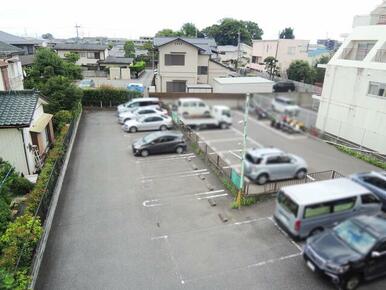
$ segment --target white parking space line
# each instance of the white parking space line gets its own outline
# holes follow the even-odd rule
[[[196,157],[193,152],[188,154],[174,155],[169,155],[168,157],[160,158],[152,158],[150,157],[135,161],[136,164],[153,162],[162,161],[169,161],[186,159],[191,158],[196,158]]]
[[[144,180],[148,180],[161,178],[178,177],[189,175],[190,177],[190,175],[194,176],[195,175],[199,175],[208,172],[208,169],[198,169],[200,170],[182,171],[181,173],[181,171],[165,174],[149,176],[145,176],[140,179]]]
[[[214,195],[202,197],[196,198],[199,200],[208,199],[221,197],[228,196],[228,194],[226,193],[224,194]]]
[[[241,142],[242,140],[243,139],[239,137],[235,137],[233,138],[216,139],[213,139],[209,140],[203,139],[203,141],[199,141],[199,143],[205,143],[209,144],[218,143],[226,142],[237,141]]]
[[[232,151],[228,151],[228,152],[240,160],[242,160],[242,157],[241,156],[237,154]]]
[[[291,243],[300,251],[302,251],[302,247],[297,243],[282,229],[280,227],[275,221],[272,217],[267,218],[270,220],[283,236],[285,236],[290,242]]]
[[[260,148],[263,148],[264,146],[250,137],[248,135],[247,140],[250,142]],[[238,134],[242,136],[243,136],[243,132],[233,127],[231,127],[231,131],[232,130]]]

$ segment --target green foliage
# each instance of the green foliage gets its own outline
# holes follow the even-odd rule
[[[180,36],[180,32],[176,31],[174,31],[171,29],[166,28],[166,29],[161,30],[156,33],[156,36],[159,37],[171,37]]]
[[[65,60],[70,63],[75,64],[80,58],[79,54],[74,52],[69,52],[64,55],[65,56]]]
[[[145,69],[146,63],[143,61],[140,61],[136,62],[130,65],[130,68],[131,72],[137,73],[143,71]]]
[[[264,59],[266,73],[267,72],[271,78],[272,79],[276,76],[278,75],[278,60],[274,57],[268,57]]]
[[[32,66],[25,71],[27,75],[24,81],[25,88],[33,89],[32,88],[42,91],[44,89],[45,85],[50,78],[56,76],[62,76],[67,78],[71,80],[82,79],[81,71],[80,66],[76,65],[73,63],[62,59],[52,50],[48,48],[40,48],[36,51],[34,62]]]
[[[344,146],[338,145],[337,147],[340,151],[359,159],[360,159],[368,163],[380,168],[384,170],[386,170],[386,162],[383,161],[372,156],[368,154],[365,154],[355,150],[348,148]]]
[[[2,235],[11,219],[11,211],[9,207],[9,205],[6,201],[1,195],[0,198],[0,235]]]
[[[41,91],[43,95],[47,97],[49,103],[45,108],[47,112],[51,113],[55,113],[61,110],[71,110],[78,104],[81,99],[83,94],[82,90],[75,86],[73,82],[69,79],[65,77],[61,76],[56,76],[50,78],[42,89]]]
[[[180,31],[180,35],[186,37],[196,37],[198,33],[198,30],[196,26],[192,23],[187,23],[183,24]]]
[[[14,196],[19,195],[25,195],[30,192],[33,188],[34,185],[27,179],[23,177],[17,175],[17,176],[12,177],[12,179],[8,187],[10,191]]]
[[[321,68],[318,68],[318,64],[326,64],[330,61],[331,57],[330,55],[327,55],[323,56],[316,61],[314,65],[315,75],[315,82],[319,83],[323,83],[324,81],[325,73],[325,69]]]
[[[310,65],[307,61],[300,60],[296,60],[291,63],[287,71],[288,78],[291,80],[312,84],[315,78],[315,71]]]
[[[134,58],[135,56],[135,46],[133,41],[126,41],[124,45],[125,57]]]
[[[281,39],[294,39],[295,37],[294,33],[294,29],[290,27],[288,27],[286,28],[280,32],[279,37]]]
[[[31,281],[31,277],[27,274],[27,269],[22,270],[15,273],[6,270],[2,268],[0,268],[0,289],[11,290],[24,290],[28,289],[28,287]]]
[[[102,102],[102,106],[113,106],[121,104],[130,100],[133,98],[137,98],[142,96],[140,92],[129,91],[125,89],[120,89],[109,87],[102,87],[95,89],[87,89],[83,90],[83,95],[82,104],[86,106],[100,106]]]
[[[219,45],[238,45],[238,33],[240,33],[240,38],[241,42],[251,45],[252,43],[252,39],[261,39],[263,34],[263,30],[259,27],[257,23],[250,21],[246,21],[238,20],[230,18],[225,18],[220,20],[219,24],[215,24],[211,26],[207,27],[202,31],[205,35],[209,37],[213,37]]]
[[[227,190],[231,193],[234,197],[237,196],[239,189],[227,178],[222,178],[222,182]]]
[[[73,118],[73,114],[70,111],[66,110],[61,110],[54,114],[53,120],[53,124],[55,131],[57,131],[63,128],[66,124],[70,124]]]

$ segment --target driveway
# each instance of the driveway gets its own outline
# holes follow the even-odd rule
[[[229,205],[233,199],[208,169],[205,164],[191,153],[154,156],[143,158],[132,156],[129,145],[145,133],[128,134],[121,131],[113,112],[86,112],[81,122],[51,230],[37,283],[36,289],[246,289],[312,289],[316,290],[335,289],[327,281],[310,272],[300,256],[300,247],[280,231],[272,221],[274,202],[270,200],[242,210],[232,210]],[[380,281],[365,286],[370,290],[384,289],[385,283]],[[209,204],[209,199],[217,203],[214,207]],[[225,223],[219,216],[229,219]]]

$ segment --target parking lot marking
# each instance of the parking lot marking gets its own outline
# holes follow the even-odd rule
[[[241,168],[241,164],[233,164],[235,165],[230,165],[222,167],[224,169],[228,169],[232,168],[237,169]],[[228,162],[226,163],[231,163],[229,162]]]
[[[215,191],[211,191],[199,193],[194,194],[194,196],[198,196],[212,194],[224,192],[226,190],[217,190]]]
[[[231,154],[240,160],[242,160],[242,157],[235,153],[233,152],[235,151],[229,151],[230,155]]]
[[[195,174],[192,176],[197,175],[204,173],[209,171],[206,169],[197,169],[199,170],[188,171],[178,172],[161,175],[150,176],[146,176],[142,177],[142,180],[152,179],[172,177],[177,177],[186,175]]]
[[[263,218],[259,218],[247,220],[239,222],[236,222],[232,225],[243,225],[257,222],[262,221],[269,219],[269,217],[261,217]]]
[[[146,207],[153,207],[160,206],[163,204],[159,203],[159,200],[157,199],[153,200],[147,200],[142,203],[143,206]],[[155,204],[152,204],[153,203]]]
[[[214,198],[222,197],[227,196],[229,195],[226,193],[224,194],[215,195],[202,197],[196,198],[199,200]]]
[[[152,162],[159,161],[170,161],[184,159],[192,158],[196,158],[196,157],[193,152],[188,154],[174,155],[169,155],[168,157],[162,158],[148,158],[141,160],[136,160],[135,162],[136,164]]]
[[[205,143],[206,142],[208,144],[219,143],[223,142],[240,141],[241,143],[242,139],[243,138],[238,137],[235,137],[231,138],[217,139],[205,140],[204,138],[204,141],[199,141]]]
[[[151,240],[161,240],[166,239],[169,237],[166,235],[161,235],[163,236],[151,237]]]
[[[291,243],[300,251],[302,251],[303,250],[301,246],[297,243],[282,229],[280,227],[275,221],[272,217],[267,218],[270,220],[283,236],[285,236],[290,242]]]
[[[264,146],[256,141],[250,137],[248,135],[247,140],[260,148],[263,148]],[[238,134],[242,136],[243,136],[243,132],[242,132],[234,127],[231,127],[231,131],[232,130]]]
[[[290,255],[284,256],[274,259],[272,259],[264,261],[254,264],[248,265],[247,268],[259,267],[264,266],[268,264],[271,264],[277,262],[282,261],[293,258],[297,257],[301,255],[301,253],[295,253]]]

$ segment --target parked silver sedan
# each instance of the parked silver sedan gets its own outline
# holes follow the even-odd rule
[[[164,131],[168,129],[172,128],[173,124],[172,119],[168,116],[156,114],[152,115],[149,115],[142,117],[138,119],[134,119],[126,121],[122,127],[122,129],[126,132],[134,133],[138,131],[142,131],[159,130]]]
[[[245,156],[245,175],[261,186],[269,181],[296,178],[301,179],[306,177],[308,167],[306,162],[301,158],[295,155],[286,153],[276,148],[264,148],[260,149],[252,149],[247,152]]]

